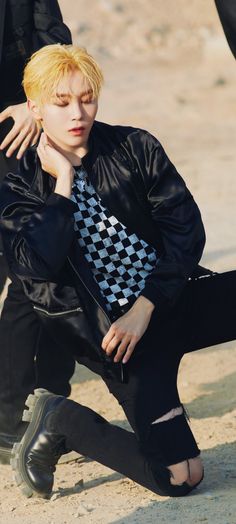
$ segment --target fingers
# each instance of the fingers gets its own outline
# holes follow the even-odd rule
[[[42,131],[39,142],[37,149],[37,153],[40,159],[41,163],[43,163],[46,159],[46,151],[45,147],[48,145],[47,140],[46,134],[43,132]]]
[[[102,348],[108,355],[114,350],[116,346],[114,342],[114,340],[112,345],[112,341],[115,337],[115,331],[114,324],[113,324],[103,339],[102,344]],[[117,340],[116,344],[118,344],[120,340],[117,336]]]
[[[107,334],[104,338],[102,343],[102,347],[109,357],[113,352],[113,351],[117,349],[114,359],[114,362],[118,362],[122,360],[123,364],[127,362],[132,354],[137,343],[139,339],[135,334],[127,333],[119,330],[115,323],[111,327]]]
[[[131,356],[133,352],[138,341],[137,337],[132,337],[131,341],[124,339],[118,348],[116,354],[114,358],[114,362],[119,362],[122,358],[122,363],[127,363]]]
[[[26,135],[25,139],[22,142],[16,157],[19,160],[23,155],[28,147],[36,142],[38,137],[38,133],[35,134],[35,133],[33,130],[30,134]]]
[[[4,149],[16,138],[20,131],[18,127],[19,126],[14,125],[10,131],[5,137],[1,144],[0,145],[0,150],[2,150]],[[11,155],[6,155],[9,156]]]
[[[10,147],[7,149],[6,156],[9,157],[20,147],[17,155],[17,159],[20,159],[27,147],[31,144],[33,140],[39,136],[39,132],[36,126],[24,126],[23,128],[19,128],[19,126],[14,125],[10,131],[6,136],[3,141],[0,145],[0,150],[7,148],[10,143]]]
[[[1,112],[0,113],[0,123],[1,123],[8,118],[11,117],[12,107],[10,106],[8,107],[4,110]]]
[[[16,137],[11,144],[6,153],[6,156],[9,157],[25,142],[26,142],[28,146],[29,143],[32,135],[32,130],[29,134],[29,132],[30,131],[23,129]]]

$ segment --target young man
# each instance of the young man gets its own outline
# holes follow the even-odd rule
[[[37,386],[48,387],[57,394],[70,395],[70,386],[69,382],[74,370],[74,359],[64,352],[59,351],[58,347],[41,329],[40,324],[29,300],[24,294],[21,281],[14,275],[9,275],[0,237],[0,294],[4,286],[7,274],[13,280],[8,289],[8,295],[5,301],[0,322],[0,463],[9,463],[12,446],[23,434],[26,424],[21,421],[25,400],[30,392]],[[29,145],[37,140],[38,133],[35,121],[28,111],[25,94],[22,85],[23,70],[27,60],[34,51],[47,44],[59,42],[71,44],[71,33],[64,23],[57,0],[0,0],[0,74],[1,78],[0,89],[0,183],[7,172],[16,172],[17,162]],[[37,352],[36,366],[34,360]]]
[[[22,280],[25,290],[47,331],[80,362],[99,374],[121,405],[133,429],[132,433],[112,425],[88,408],[46,391],[38,390],[26,401],[31,410],[25,412],[24,419],[31,422],[20,444],[15,446],[13,468],[17,470],[17,481],[29,496],[34,492],[47,497],[52,491],[54,469],[58,459],[65,450],[73,449],[126,475],[157,493],[175,496],[185,495],[202,480],[203,472],[199,450],[184,413],[177,389],[178,366],[184,353],[236,338],[236,272],[199,278],[202,272],[198,265],[206,240],[199,210],[184,182],[167,156],[157,139],[145,131],[131,127],[113,126],[95,121],[103,74],[94,60],[85,50],[72,46],[51,45],[42,49],[33,56],[25,69],[24,86],[31,112],[43,130],[38,147],[29,149],[20,164],[19,172],[7,175],[1,193],[1,222],[8,261],[12,271]]]

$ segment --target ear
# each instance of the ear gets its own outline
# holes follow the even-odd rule
[[[34,101],[28,98],[27,103],[28,108],[35,120],[40,121],[42,121],[42,117],[40,109],[38,104]]]

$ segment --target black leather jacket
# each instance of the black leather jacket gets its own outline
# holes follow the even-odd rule
[[[34,148],[30,148],[20,163],[19,173],[7,174],[1,192],[1,224],[6,254],[11,271],[22,279],[25,291],[39,315],[48,328],[63,343],[78,348],[78,339],[81,353],[86,352],[88,347],[100,358],[104,358],[100,343],[109,328],[110,322],[102,296],[76,240],[74,229],[74,214],[77,205],[70,200],[53,192],[55,180],[42,170]],[[115,126],[95,122],[90,135],[89,153],[81,160],[103,204],[133,232],[156,248],[160,258],[156,268],[148,277],[142,294],[153,302],[160,312],[168,311],[176,301],[190,276],[195,272],[205,244],[205,234],[199,210],[184,182],[167,156],[157,139],[145,131],[129,127]]]

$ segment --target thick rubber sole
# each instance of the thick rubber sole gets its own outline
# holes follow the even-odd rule
[[[12,450],[11,448],[7,449],[9,448],[0,447],[0,465],[9,465],[10,463],[11,456]]]
[[[50,498],[51,492],[52,491],[43,493],[36,491],[27,474],[25,467],[25,454],[30,441],[33,439],[38,428],[38,424],[43,410],[47,401],[50,396],[50,394],[46,389],[35,389],[34,394],[29,395],[25,403],[29,409],[23,412],[22,420],[30,423],[22,439],[19,443],[15,443],[12,449],[12,457],[10,461],[13,470],[15,482],[23,494],[28,498],[35,496],[43,498]]]
[[[81,455],[80,455],[76,452],[72,451],[70,452],[62,455],[59,460],[58,463],[59,467],[61,465],[70,463],[75,462],[80,462],[78,463],[84,462],[89,460],[91,459],[87,459]],[[6,448],[0,447],[0,465],[11,465],[12,452],[12,448]]]

